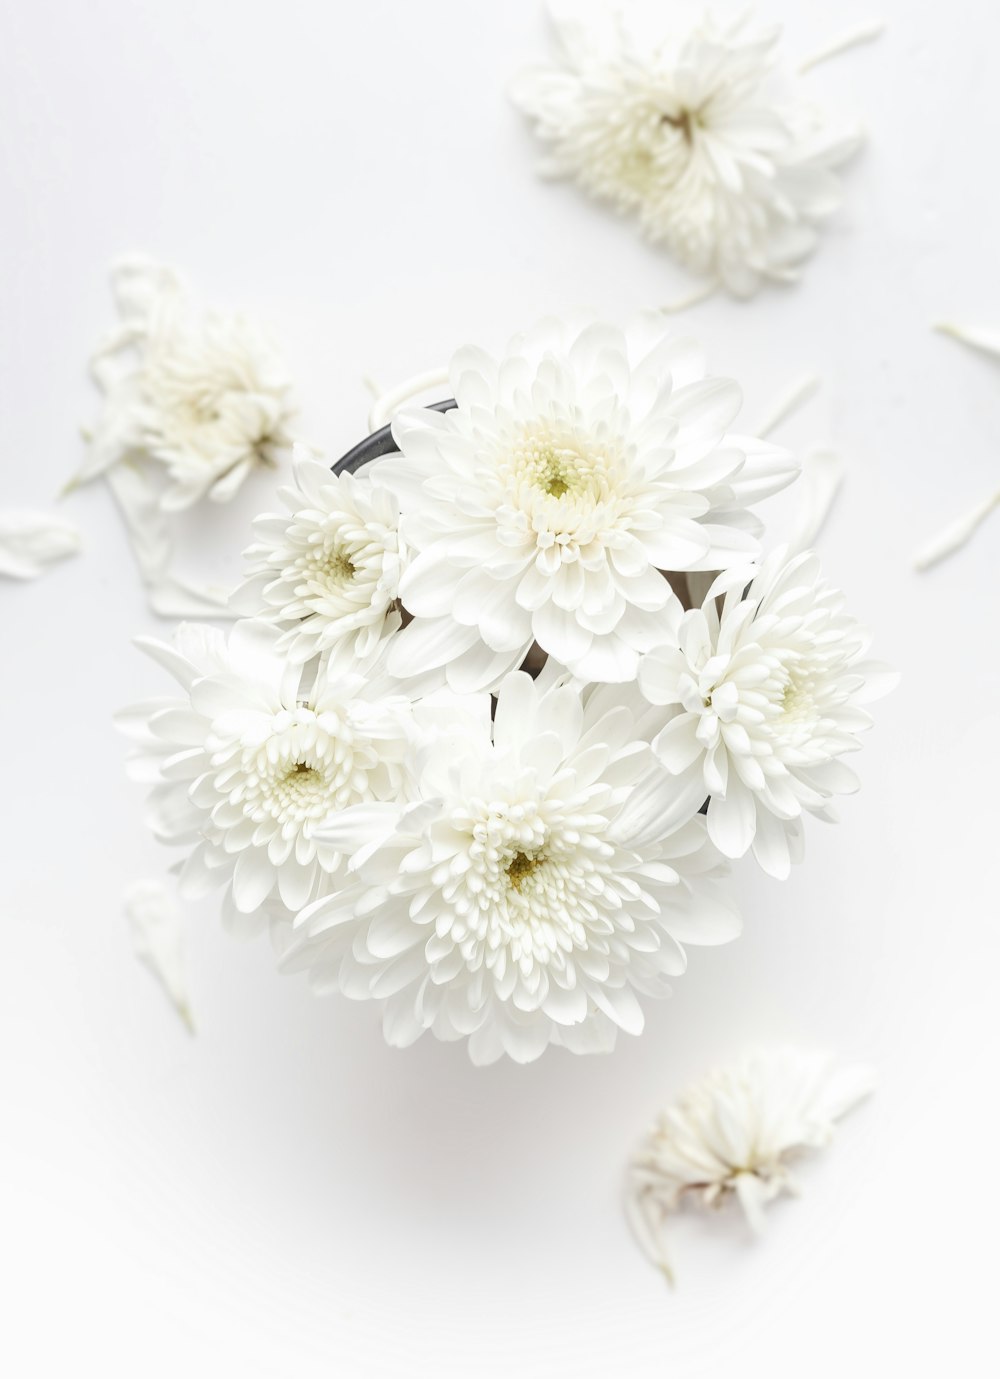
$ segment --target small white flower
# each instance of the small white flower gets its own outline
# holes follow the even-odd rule
[[[685,970],[683,943],[720,943],[737,936],[739,918],[712,878],[719,865],[697,811],[701,791],[686,793],[655,763],[647,742],[659,716],[644,705],[634,686],[593,688],[583,694],[554,676],[550,665],[541,686],[521,671],[510,674],[499,689],[493,723],[487,694],[466,701],[445,692],[437,698],[438,728],[424,729],[417,753],[415,783],[406,806],[376,805],[350,807],[318,834],[333,848],[350,853],[353,882],[307,907],[295,922],[300,938],[289,965],[309,969],[318,990],[337,988],[350,997],[383,1001],[385,1037],[395,1046],[411,1045],[426,1029],[445,1040],[469,1039],[470,1057],[481,1065],[507,1054],[520,1063],[536,1059],[551,1041],[582,1053],[612,1048],[618,1028],[637,1035],[644,1022],[636,992],[663,995],[667,979]]]
[[[1,510],[0,515],[0,576],[22,580],[36,579],[49,565],[79,552],[81,544],[79,529],[66,520],[41,512],[18,510]]]
[[[293,913],[321,892],[342,861],[340,851],[323,840],[322,827],[350,804],[396,799],[403,777],[409,701],[397,694],[376,665],[333,657],[317,673],[314,682],[277,650],[278,631],[261,622],[240,622],[226,638],[217,630],[182,624],[172,646],[142,638],[138,644],[179,680],[183,696],[150,700],[119,715],[119,726],[139,744],[129,771],[135,779],[153,783],[147,812],[157,838],[192,849],[181,871],[181,892],[191,895],[227,883],[226,919],[244,929],[239,916]]]
[[[295,487],[277,490],[289,514],[260,516],[253,524],[259,541],[245,552],[252,572],[232,602],[242,611],[274,623],[285,632],[280,644],[295,662],[301,663],[344,642],[362,660],[373,652],[378,642],[401,624],[396,602],[406,552],[400,537],[398,507],[392,494],[377,481],[377,475],[333,475],[324,465],[308,457],[295,458]]]
[[[843,596],[821,580],[819,562],[810,551],[788,560],[780,548],[755,569],[731,570],[717,579],[701,606],[683,615],[676,644],[660,646],[643,659],[638,685],[650,702],[673,710],[672,719],[653,741],[653,750],[668,769],[679,777],[697,776],[709,798],[708,835],[726,857],[742,857],[750,847],[767,873],[783,878],[801,855],[803,810],[830,819],[829,798],[858,789],[857,777],[839,758],[858,747],[857,734],[871,726],[871,719],[861,706],[889,691],[898,679],[893,672],[864,659],[871,638],[843,608]]]
[[[627,1213],[639,1242],[651,1260],[673,1279],[663,1242],[664,1224],[687,1197],[716,1208],[735,1195],[754,1231],[763,1227],[763,1206],[782,1193],[798,1193],[789,1165],[802,1151],[823,1148],[831,1141],[835,1123],[874,1089],[874,1075],[868,1068],[835,1069],[830,1057],[786,1048],[746,1054],[734,1064],[717,1070],[691,1089],[657,1120],[631,1162],[626,1202]]]
[[[473,346],[459,351],[451,363],[451,384],[458,407],[445,413],[419,408],[397,415],[392,432],[402,454],[378,461],[375,476],[396,493],[412,558],[400,582],[401,603],[415,618],[394,640],[389,663],[394,675],[413,676],[441,667],[453,689],[465,692],[494,686],[535,644],[585,681],[625,682],[635,678],[639,655],[667,635],[680,610],[662,571],[717,570],[756,554],[760,525],[749,506],[790,483],[798,468],[786,451],[728,432],[741,406],[740,388],[729,380],[707,376],[699,348],[670,335],[661,316],[640,317],[625,333],[602,323],[576,327],[553,319],[514,339],[498,361]]]
[[[552,18],[560,47],[558,64],[526,71],[514,85],[512,99],[531,119],[547,151],[541,170],[549,176],[575,179],[588,193],[637,218],[645,235],[690,268],[742,296],[753,294],[763,279],[795,279],[799,265],[817,244],[817,227],[838,207],[842,193],[835,171],[861,143],[857,130],[834,127],[790,85],[773,77],[780,29],[748,33],[744,18],[722,28],[707,18],[687,36],[675,35],[648,46],[631,40],[618,25],[589,29],[577,20]]]
[[[93,357],[93,373],[105,396],[104,412],[93,433],[89,453],[76,481],[85,481],[126,460],[150,463],[163,477],[160,505],[166,511],[186,508],[206,496],[215,501],[228,501],[256,465],[274,463],[277,451],[290,444],[288,425],[292,414],[289,378],[270,345],[246,319],[198,308],[172,270],[139,258],[121,261],[112,273],[112,287],[122,322]]]

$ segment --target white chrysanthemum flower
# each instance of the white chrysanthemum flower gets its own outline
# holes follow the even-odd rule
[[[824,582],[816,556],[809,551],[789,560],[780,548],[755,569],[730,570],[716,580],[701,606],[684,613],[676,643],[655,648],[639,667],[639,687],[650,702],[672,710],[672,719],[653,741],[653,750],[669,771],[682,778],[697,777],[710,799],[707,816],[709,836],[727,858],[742,857],[750,848],[766,873],[783,879],[802,854],[802,811],[831,819],[830,797],[858,789],[858,779],[840,758],[860,745],[856,735],[872,725],[862,706],[890,690],[899,678],[889,669],[865,659],[871,635],[843,609],[843,596]]]
[[[782,1193],[798,1193],[790,1165],[803,1151],[824,1148],[831,1140],[836,1122],[874,1090],[874,1074],[867,1068],[836,1069],[828,1056],[786,1048],[747,1054],[732,1065],[716,1070],[690,1090],[658,1119],[631,1162],[626,1200],[627,1212],[638,1240],[652,1261],[673,1279],[663,1240],[665,1221],[689,1197],[714,1208],[735,1196],[755,1231],[763,1226],[763,1206]]]
[[[253,522],[258,541],[246,551],[252,574],[234,597],[234,607],[273,623],[285,631],[280,644],[294,661],[301,663],[344,643],[362,660],[373,652],[378,642],[401,625],[396,600],[406,552],[399,531],[399,510],[393,495],[377,481],[377,469],[371,475],[333,474],[324,465],[308,457],[295,458],[295,487],[280,488],[277,494],[289,512],[285,515],[266,514]]]
[[[788,83],[774,77],[779,29],[748,33],[744,19],[721,28],[707,18],[689,34],[646,46],[631,40],[618,24],[589,29],[577,20],[553,18],[559,45],[559,65],[530,69],[513,85],[512,99],[530,118],[547,151],[541,168],[546,175],[576,180],[586,191],[623,212],[636,214],[645,235],[690,268],[742,296],[753,294],[763,279],[792,280],[817,241],[817,228],[839,205],[842,191],[835,171],[860,145],[858,130],[834,127]]]
[[[336,850],[350,852],[354,884],[319,900],[297,918],[300,939],[288,965],[310,969],[315,987],[383,1001],[385,1037],[396,1046],[410,1045],[427,1029],[445,1041],[468,1037],[472,1061],[483,1065],[506,1053],[520,1063],[536,1059],[551,1041],[581,1053],[612,1048],[618,1027],[637,1035],[644,1024],[637,993],[664,994],[666,979],[685,970],[682,942],[719,944],[736,936],[740,920],[712,878],[719,862],[697,810],[699,792],[685,794],[654,761],[647,742],[657,720],[632,686],[577,690],[551,674],[545,686],[516,671],[501,684],[491,725],[489,697],[439,696],[440,728],[425,735],[417,754],[415,787],[406,806],[378,805],[351,807],[319,833]]]
[[[130,764],[133,778],[154,784],[147,809],[151,828],[162,841],[192,848],[181,872],[181,891],[190,895],[227,882],[226,919],[238,925],[240,916],[296,911],[321,893],[342,862],[341,851],[322,839],[323,826],[351,804],[397,799],[403,781],[410,705],[373,665],[334,655],[317,671],[314,682],[277,650],[278,632],[264,623],[237,622],[227,639],[215,629],[181,625],[172,646],[144,638],[138,644],[178,679],[183,695],[144,702],[118,716],[121,728],[139,744]]]
[[[719,570],[756,552],[760,525],[749,505],[789,484],[798,468],[784,450],[727,432],[741,405],[740,389],[730,380],[708,377],[698,347],[670,336],[661,316],[642,317],[625,332],[595,322],[581,328],[551,319],[513,340],[499,362],[473,346],[457,352],[449,371],[457,407],[445,413],[422,408],[397,415],[392,432],[401,454],[378,461],[377,478],[397,494],[412,559],[400,582],[401,600],[414,619],[394,640],[389,664],[395,675],[416,675],[441,667],[453,689],[467,691],[495,686],[506,672],[520,665],[534,643],[585,681],[625,682],[635,678],[639,655],[667,635],[680,609],[660,571]]]
[[[288,426],[292,413],[289,378],[269,343],[246,319],[199,309],[172,270],[138,258],[120,262],[113,271],[112,287],[122,322],[93,357],[93,374],[106,395],[104,413],[93,432],[88,456],[76,480],[82,482],[124,461],[151,461],[164,478],[159,503],[164,510],[185,509],[206,495],[214,501],[228,501],[256,465],[274,463],[277,451],[291,444]]]

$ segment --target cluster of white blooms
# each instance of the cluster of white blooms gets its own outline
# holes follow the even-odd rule
[[[861,144],[858,129],[831,123],[777,71],[779,30],[752,31],[744,18],[721,27],[707,17],[690,32],[651,42],[635,40],[617,22],[586,24],[577,19],[552,15],[558,50],[557,63],[524,71],[512,88],[512,99],[526,113],[546,151],[541,167],[544,175],[575,180],[586,192],[637,218],[644,234],[691,270],[743,297],[753,294],[764,280],[792,280],[816,243],[818,228],[840,204],[841,192],[836,170]]]
[[[860,705],[888,686],[887,675],[863,660],[867,638],[819,577],[815,557],[761,556],[755,503],[793,481],[798,467],[786,452],[731,430],[742,401],[735,383],[707,375],[698,347],[671,337],[657,315],[628,327],[545,320],[495,359],[478,349],[461,349],[450,367],[454,408],[403,410],[392,424],[396,451],[340,476],[303,455],[281,497],[284,513],[259,518],[230,636],[184,626],[173,644],[144,643],[180,684],[181,696],[142,704],[122,717],[137,744],[135,774],[154,784],[148,808],[157,836],[186,847],[181,889],[225,886],[227,919],[243,931],[270,926],[288,968],[308,970],[316,987],[382,1003],[386,1039],[404,1046],[428,1030],[444,1040],[466,1039],[475,1062],[536,1059],[550,1042],[581,1052],[611,1048],[617,1032],[642,1029],[641,996],[661,994],[686,965],[684,945],[723,943],[739,933],[739,916],[718,877],[749,848],[770,873],[782,876],[800,852],[803,812],[829,817],[831,798],[857,783],[840,759],[870,721]]]

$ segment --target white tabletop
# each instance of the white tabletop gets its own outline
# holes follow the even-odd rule
[[[645,1034],[602,1059],[550,1052],[535,1066],[473,1069],[462,1048],[426,1040],[405,1054],[384,1047],[375,1008],[311,997],[301,980],[277,976],[267,944],[241,946],[221,932],[212,899],[189,908],[188,936],[197,1037],[189,1037],[132,953],[120,901],[127,882],[164,873],[171,857],[148,836],[111,712],[165,683],[128,642],[133,633],[167,630],[147,612],[109,493],[97,484],[64,505],[85,530],[86,553],[32,585],[3,587],[4,863],[0,869],[3,1249],[10,1257],[0,1348],[8,1374],[383,1376],[779,1376],[991,1372],[996,1139],[998,740],[997,519],[959,556],[922,577],[910,565],[919,541],[1000,482],[1000,367],[930,332],[934,318],[1000,326],[995,89],[996,10],[984,0],[853,0],[841,10],[772,0],[763,17],[787,18],[787,47],[803,54],[858,20],[887,18],[883,40],[818,69],[809,80],[822,101],[864,115],[871,143],[846,174],[847,201],[796,289],[767,291],[748,306],[716,298],[682,317],[747,393],[747,425],[805,368],[821,373],[825,390],[781,435],[793,446],[829,441],[846,457],[848,480],[820,544],[828,571],[905,677],[856,760],[865,784],[837,827],[810,826],[807,862],[783,885],[744,869],[745,936],[725,949],[696,951],[671,1000],[651,1009]],[[543,313],[583,303],[615,319],[678,296],[687,280],[621,220],[533,172],[534,147],[503,93],[509,75],[547,50],[539,2],[171,0],[5,1],[0,71],[4,299],[0,322],[2,506],[47,506],[82,453],[76,427],[97,409],[84,359],[112,318],[105,269],[118,252],[140,249],[181,266],[202,294],[268,321],[300,386],[304,429],[334,457],[365,433],[365,372],[389,386],[471,340],[493,347]],[[652,1112],[714,1061],[751,1043],[787,1038],[877,1065],[881,1089],[804,1172],[805,1197],[772,1208],[766,1238],[753,1244],[736,1213],[680,1220],[673,1240],[680,1285],[672,1295],[631,1243],[619,1206],[622,1163]],[[260,477],[233,507],[185,522],[185,556],[200,570],[234,576],[252,513],[268,507],[274,478]]]

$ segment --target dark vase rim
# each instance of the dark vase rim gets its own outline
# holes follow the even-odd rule
[[[353,473],[368,463],[387,454],[399,453],[392,436],[390,423],[370,434],[351,449],[331,466],[333,474]],[[427,405],[426,410],[444,412],[455,409],[457,405],[456,399],[446,399]]]

